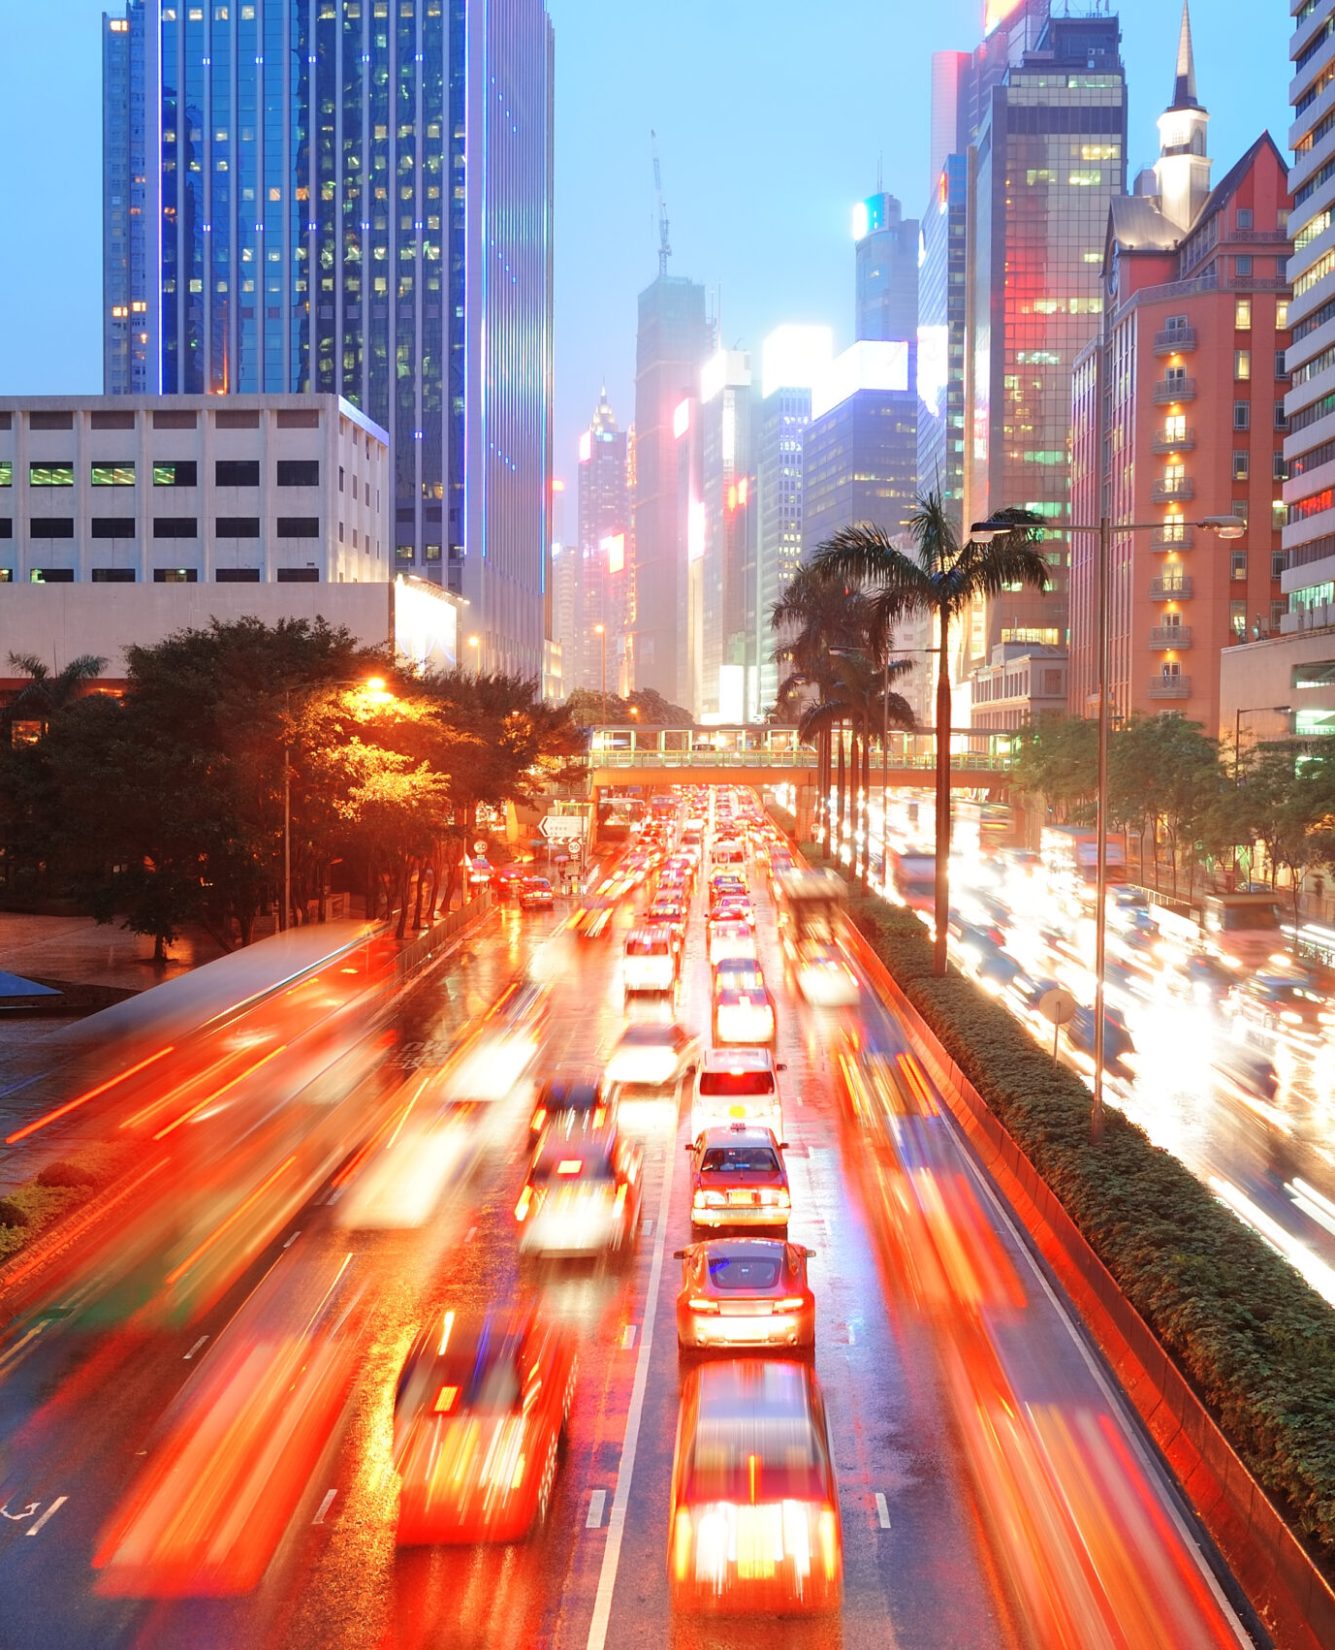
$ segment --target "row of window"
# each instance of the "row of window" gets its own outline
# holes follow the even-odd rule
[[[261,416],[259,410],[226,409],[210,410],[209,416],[218,430],[259,429]],[[28,428],[33,431],[72,431],[74,427],[74,411],[34,411],[27,413]],[[166,408],[151,412],[153,429],[193,430],[198,427],[199,415],[196,411]],[[321,422],[320,409],[283,409],[276,412],[275,421],[277,429],[319,429]],[[138,415],[132,411],[92,411],[89,424],[93,430],[135,429]],[[11,410],[0,411],[0,429],[12,430],[14,414]],[[352,431],[353,445],[359,445],[363,439],[358,431]],[[366,452],[371,452],[371,439],[369,434],[364,437]]]
[[[214,575],[216,583],[261,583],[261,571],[255,567],[216,568]],[[74,570],[67,568],[32,568],[29,573],[29,582],[36,584],[56,583],[67,584],[76,582]],[[153,569],[153,583],[199,583],[198,569],[173,567]],[[119,568],[93,568],[90,575],[90,582],[121,583],[136,583],[136,570]],[[275,582],[319,582],[319,570],[313,567],[279,568],[275,570]],[[0,584],[16,583],[13,569],[0,568]]]
[[[198,517],[153,517],[151,536],[155,539],[195,539],[199,537]],[[91,517],[90,536],[94,539],[133,539],[136,535],[136,522],[133,516]],[[227,516],[214,518],[214,536],[219,539],[260,538],[261,523],[258,517]],[[30,517],[29,536],[35,539],[71,539],[75,537],[75,519],[68,517]],[[278,516],[274,524],[277,538],[319,538],[321,533],[320,517],[298,516]],[[13,518],[0,518],[0,538],[13,538]]]
[[[257,487],[261,484],[259,460],[217,460],[215,464],[215,485],[222,487]],[[318,487],[320,480],[320,460],[278,460],[276,467],[276,482],[279,487]],[[152,464],[153,486],[192,487],[198,485],[198,465],[196,461],[171,461]],[[75,466],[71,463],[34,463],[29,463],[29,485],[35,487],[71,487],[75,485]],[[93,486],[133,486],[137,483],[135,462],[116,463],[93,463],[90,467],[90,481]],[[12,461],[0,460],[0,487],[12,486]]]

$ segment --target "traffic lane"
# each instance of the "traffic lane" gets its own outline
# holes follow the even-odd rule
[[[848,1176],[841,1118],[832,1090],[832,1058],[843,1023],[837,1017],[811,1013],[797,1002],[786,980],[773,927],[773,912],[757,868],[751,869],[761,957],[779,1009],[777,1057],[788,1067],[782,1076],[793,1200],[792,1237],[817,1251],[809,1271],[817,1299],[817,1372],[824,1392],[839,1487],[845,1573],[843,1608],[836,1614],[808,1620],[762,1616],[712,1619],[677,1616],[669,1604],[666,1563],[670,1492],[680,1386],[674,1315],[680,1273],[669,1252],[690,1240],[690,1187],[679,1163],[648,1367],[647,1390],[605,1644],[611,1650],[668,1642],[680,1649],[826,1650],[862,1639],[893,1645],[1009,1646],[984,1569],[976,1560],[971,1507],[957,1489],[961,1476],[935,1395],[936,1365],[923,1346],[899,1342],[884,1304],[885,1285],[856,1180]],[[700,923],[692,922],[687,959],[683,1021],[708,1032],[710,978]],[[687,1128],[678,1130],[677,1150],[684,1163]]]
[[[224,1329],[236,1304],[284,1250],[285,1237],[222,1304],[184,1332],[146,1331],[134,1325],[89,1334],[68,1299],[28,1324],[32,1338],[17,1334],[8,1341],[9,1360],[0,1380],[0,1437],[4,1438],[5,1485],[14,1489],[16,1509],[37,1496],[41,1504],[32,1521],[60,1494],[68,1497],[34,1545],[7,1543],[9,1558],[25,1581],[14,1593],[35,1603],[58,1595],[71,1612],[60,1642],[107,1644],[136,1632],[141,1609],[122,1600],[111,1606],[89,1595],[89,1563],[96,1533],[132,1474],[157,1422],[206,1348]],[[446,970],[420,983],[403,1006],[404,1024],[444,1038],[508,979],[516,963],[545,939],[550,925],[521,926],[494,918],[498,941],[480,935],[479,951],[456,956]],[[151,1607],[156,1642],[228,1643],[233,1625],[252,1624],[252,1607],[228,1603],[200,1611],[170,1606]],[[349,1239],[318,1209],[307,1209],[299,1219],[311,1229],[307,1242],[336,1256],[349,1248]],[[432,1244],[403,1244],[396,1264],[403,1272],[430,1271]],[[29,1621],[33,1644],[51,1643],[50,1610],[43,1604]],[[368,1271],[375,1272],[375,1239],[351,1246]],[[208,1622],[216,1616],[228,1621],[228,1634],[216,1639]],[[515,1126],[526,1124],[526,1108],[515,1110]],[[258,1594],[260,1616],[272,1587]],[[6,1520],[2,1530],[18,1529],[22,1520]],[[23,1625],[12,1628],[18,1644]],[[0,1574],[10,1567],[0,1556]]]
[[[527,1646],[581,1640],[591,1612],[601,1534],[619,1459],[650,1250],[644,1243],[626,1268],[519,1264],[513,1208],[527,1162],[528,1102],[522,1099],[507,1121],[512,1149],[471,1211],[465,1240],[420,1287],[404,1289],[392,1264],[391,1279],[334,1478],[334,1511],[310,1544],[309,1558],[292,1572],[293,1584],[262,1642],[285,1646]],[[543,1311],[569,1323],[578,1340],[580,1369],[570,1428],[548,1523],[527,1541],[507,1546],[397,1550],[397,1482],[388,1455],[394,1381],[417,1324],[448,1306],[465,1308],[536,1297]],[[622,1026],[617,983],[619,948],[615,943],[582,944],[560,935],[554,947],[552,1020],[544,1068],[556,1063],[599,1064]],[[652,1227],[666,1146],[649,1142],[645,1212]],[[403,1269],[413,1266],[413,1243],[401,1243]],[[529,963],[535,976],[546,972],[536,956]]]
[[[889,1013],[879,1010],[878,1040],[911,1061],[901,1112],[888,1112],[873,1162],[888,1216],[880,1227],[898,1263],[891,1267],[913,1320],[934,1340],[953,1428],[961,1443],[961,1464],[974,1488],[988,1559],[1025,1630],[1042,1639],[1076,1633],[1082,1645],[1230,1646],[1252,1642],[1199,1548],[1209,1546],[1114,1381],[1047,1279],[964,1144],[951,1116],[906,1050]]]

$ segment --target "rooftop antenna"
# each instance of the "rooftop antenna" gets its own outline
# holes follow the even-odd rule
[[[663,197],[661,167],[655,129],[651,129],[651,149],[654,180],[657,198],[659,230],[659,277],[666,276],[671,252],[669,233],[669,223]]]

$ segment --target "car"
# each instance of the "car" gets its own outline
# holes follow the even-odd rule
[[[1234,1019],[1268,1035],[1279,1035],[1305,1042],[1320,1041],[1330,1036],[1335,1020],[1326,997],[1313,976],[1303,973],[1277,973],[1251,974],[1232,989],[1225,1004]]]
[[[822,941],[805,941],[797,946],[792,970],[799,990],[808,1004],[818,1007],[843,1007],[856,1005],[860,998],[860,988],[855,974],[837,947]]]
[[[539,1086],[530,1123],[531,1134],[537,1135],[546,1127],[559,1127],[572,1120],[586,1121],[597,1127],[615,1116],[614,1102],[605,1090],[602,1074],[595,1070],[583,1070],[558,1074],[544,1080]]]
[[[531,876],[522,878],[519,888],[519,902],[522,909],[532,909],[551,908],[554,904],[554,893],[550,881],[545,877]]]
[[[812,1613],[837,1609],[842,1596],[842,1547],[837,1488],[827,1421],[819,1385],[807,1361],[744,1357],[702,1363],[688,1370],[682,1388],[671,1481],[667,1562],[671,1601],[676,1611],[698,1613]]]
[[[611,1051],[604,1071],[605,1081],[614,1085],[665,1089],[674,1085],[698,1063],[701,1051],[699,1039],[677,1023],[635,1023],[626,1027]]]
[[[815,1251],[774,1237],[712,1238],[673,1252],[682,1263],[682,1281],[676,1304],[678,1344],[682,1351],[745,1347],[774,1347],[811,1350],[815,1339],[815,1299],[807,1279],[807,1261]]]
[[[692,1138],[708,1127],[744,1123],[768,1127],[778,1134],[782,1132],[782,1111],[777,1074],[786,1068],[782,1063],[776,1064],[769,1048],[753,1047],[714,1048],[704,1055],[695,1074],[690,1130]]]
[[[741,865],[745,863],[745,847],[739,838],[715,839],[711,853],[711,862],[715,865]]]
[[[712,924],[720,922],[731,921],[743,922],[752,927],[755,927],[755,914],[749,898],[742,896],[730,896],[714,903],[709,913],[708,922]]]
[[[757,957],[756,935],[750,925],[739,921],[727,921],[710,924],[707,933],[707,948],[709,961],[712,966],[723,958]]]
[[[747,959],[722,959],[714,971],[712,1022],[714,1042],[724,1046],[773,1044],[776,1032],[775,1004],[758,965],[749,963]]]
[[[395,1389],[393,1461],[401,1483],[398,1529],[399,1545],[517,1540],[524,1537],[547,1516],[559,1463],[559,1442],[567,1424],[575,1390],[576,1364],[573,1336],[554,1317],[531,1310],[496,1310],[472,1318],[448,1309],[419,1332],[407,1355]]]
[[[515,1207],[520,1253],[553,1257],[580,1257],[629,1251],[639,1225],[642,1195],[642,1154],[639,1145],[623,1139],[614,1124],[600,1127],[590,1124],[545,1131],[535,1149],[526,1180]]]
[[[1133,1078],[1137,1050],[1119,1009],[1104,1005],[1104,1042],[1103,1057],[1106,1070],[1124,1078]],[[1065,1029],[1065,1035],[1076,1064],[1083,1070],[1092,1072],[1095,1035],[1097,1024],[1093,1007],[1079,1005]]]
[[[623,959],[623,985],[626,995],[641,992],[658,993],[671,992],[677,984],[678,945],[673,931],[666,925],[644,925],[632,929],[626,937]]]
[[[693,1228],[787,1227],[791,1208],[790,1188],[782,1154],[786,1147],[770,1128],[737,1121],[729,1126],[703,1128],[685,1148],[691,1158],[691,1219]]]

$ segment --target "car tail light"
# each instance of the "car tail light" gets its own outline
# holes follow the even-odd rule
[[[827,1578],[832,1578],[837,1574],[839,1563],[839,1546],[836,1516],[832,1508],[824,1507],[818,1517],[818,1539],[824,1571]]]
[[[627,1185],[623,1182],[617,1189],[614,1201],[614,1214],[619,1218],[625,1207],[627,1196]]]
[[[531,1126],[534,1131],[539,1131],[543,1126],[546,1120],[547,1114],[545,1107],[538,1107],[534,1113]]]
[[[711,1190],[696,1190],[693,1197],[693,1208],[708,1208],[722,1207],[726,1205],[726,1198],[724,1193]]]
[[[790,1194],[785,1188],[760,1188],[759,1196],[761,1204],[782,1208],[790,1208]]]
[[[595,1109],[593,1127],[597,1129],[602,1127],[606,1116],[606,1106],[599,1105]]]
[[[678,1509],[674,1525],[673,1550],[673,1568],[675,1578],[679,1581],[685,1581],[689,1567],[692,1543],[692,1529],[691,1516],[686,1509]]]
[[[705,1297],[691,1297],[688,1302],[689,1309],[698,1313],[718,1315],[719,1310],[717,1302]]]
[[[789,1296],[777,1300],[774,1304],[774,1311],[787,1312],[800,1310],[805,1305],[805,1298],[798,1296]]]
[[[576,1177],[582,1172],[582,1160],[576,1159],[559,1160],[556,1169],[556,1174],[561,1177]]]
[[[533,1199],[533,1190],[531,1186],[526,1184],[515,1207],[515,1218],[521,1223],[525,1220],[530,1210]]]

